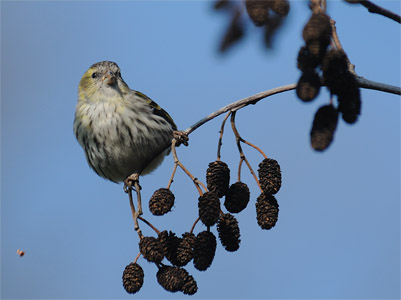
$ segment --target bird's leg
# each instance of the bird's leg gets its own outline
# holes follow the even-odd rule
[[[177,131],[179,130],[173,132],[173,134],[174,139],[178,140],[177,141],[176,145],[179,146],[181,144],[185,144],[183,145],[188,146],[188,139],[189,141],[188,134],[184,131]]]
[[[138,217],[143,214],[141,200],[141,191],[140,193],[141,188],[139,184],[139,180],[138,180],[134,182],[135,186],[135,188],[137,195],[137,215]]]
[[[124,189],[129,195],[131,210],[134,221],[135,229],[141,238],[142,234],[139,227],[138,221],[138,217],[143,214],[142,210],[141,199],[141,194],[140,192],[141,188],[139,184],[139,175],[138,173],[134,173],[128,177],[124,180]],[[136,211],[133,203],[132,192],[134,188],[137,194],[137,209]]]

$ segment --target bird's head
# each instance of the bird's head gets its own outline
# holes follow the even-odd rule
[[[116,63],[109,61],[103,61],[94,64],[84,73],[79,84],[79,100],[99,101],[103,99],[113,99],[116,97],[122,97],[124,93],[129,93],[129,88],[122,78],[121,75],[120,69]]]

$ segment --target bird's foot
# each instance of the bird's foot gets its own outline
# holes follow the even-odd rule
[[[139,174],[137,173],[135,173],[127,177],[124,181],[124,190],[127,194],[130,190],[135,190],[134,186],[137,187],[139,187],[140,190],[141,188],[139,184]]]
[[[174,139],[177,141],[176,144],[178,147],[181,144],[188,146],[188,142],[189,138],[186,132],[184,131],[178,131],[178,130],[173,132]]]

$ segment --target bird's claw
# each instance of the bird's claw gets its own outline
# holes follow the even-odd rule
[[[139,174],[137,173],[135,173],[127,177],[124,181],[124,190],[127,194],[130,190],[135,190],[134,186],[135,184],[135,182],[137,182],[140,189],[142,188],[139,185]]]
[[[188,143],[189,139],[188,134],[184,131],[174,131],[173,134],[175,140],[177,141],[176,144],[178,147],[181,144],[188,146]]]

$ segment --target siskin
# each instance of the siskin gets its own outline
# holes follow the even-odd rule
[[[75,112],[74,129],[75,136],[84,150],[89,166],[100,176],[114,182],[120,182],[135,174],[146,174],[158,167],[169,152],[168,146],[173,138],[177,129],[176,125],[168,113],[148,97],[140,92],[130,89],[121,76],[120,69],[116,63],[108,61],[94,63],[83,75],[79,84],[78,101]]]

